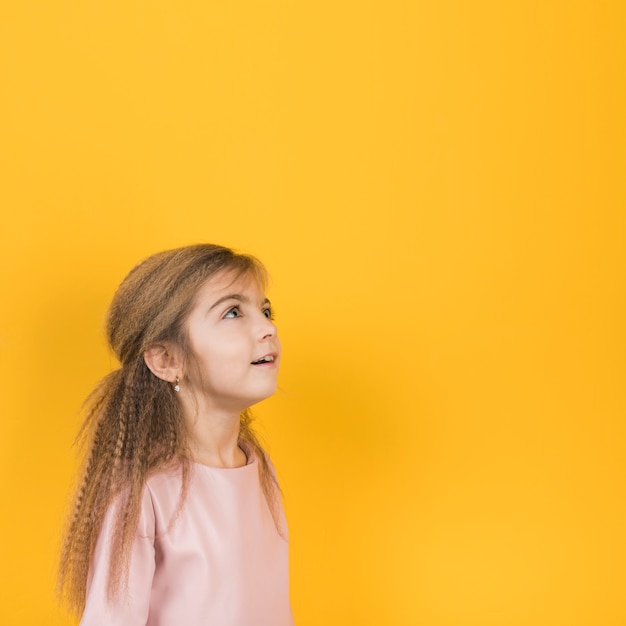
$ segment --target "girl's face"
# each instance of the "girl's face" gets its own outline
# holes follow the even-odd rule
[[[184,384],[204,397],[210,408],[238,413],[273,394],[276,389],[281,346],[272,317],[271,307],[257,280],[251,276],[244,276],[234,281],[231,274],[220,274],[207,282],[198,292],[195,305],[187,321],[187,328],[190,346],[198,367],[186,373]]]

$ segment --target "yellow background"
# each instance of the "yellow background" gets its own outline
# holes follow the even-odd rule
[[[84,396],[114,364],[104,345],[102,318],[115,287],[135,262],[154,251],[199,241],[218,242],[257,254],[271,268],[271,291],[285,348],[280,392],[256,411],[281,478],[291,530],[292,598],[297,625],[544,626],[625,626],[625,462],[626,20],[623,2],[361,1],[19,0],[0,8],[0,191],[1,219],[0,396],[0,475],[2,479],[0,623],[10,625],[74,624],[53,601],[53,572],[59,530],[75,464],[72,445]]]

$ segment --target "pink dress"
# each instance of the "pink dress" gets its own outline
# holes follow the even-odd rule
[[[113,512],[107,514],[96,548],[89,576],[86,603],[80,626],[293,626],[288,587],[288,543],[278,532],[259,482],[259,464],[252,455],[247,465],[240,468],[225,469],[193,464],[187,499],[174,524],[170,524],[176,513],[182,479],[175,473],[162,472],[148,479],[144,491],[139,524],[131,558],[128,592],[120,594],[120,600],[114,603],[107,602],[106,590]],[[286,537],[286,525],[281,507],[281,531]]]

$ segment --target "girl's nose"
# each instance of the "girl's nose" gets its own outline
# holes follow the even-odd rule
[[[264,316],[263,315],[263,320],[261,325],[259,334],[261,339],[265,339],[269,337],[274,337],[277,333],[277,329],[275,325],[272,320]]]

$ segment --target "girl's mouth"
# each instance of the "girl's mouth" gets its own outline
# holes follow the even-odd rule
[[[255,365],[259,365],[267,363],[273,363],[275,359],[273,355],[266,355],[258,359],[250,364]]]

